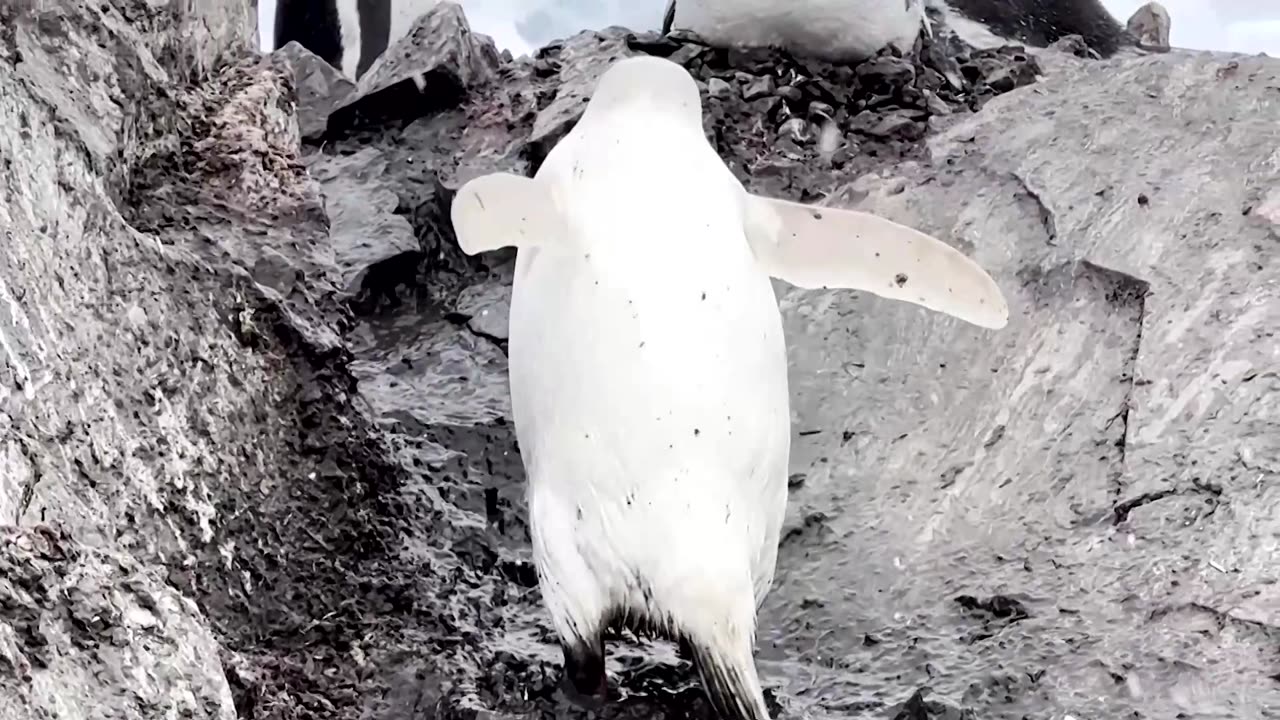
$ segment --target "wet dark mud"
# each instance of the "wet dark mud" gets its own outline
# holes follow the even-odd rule
[[[190,19],[120,0],[121,10],[68,7],[7,23],[24,60],[0,56],[0,120],[22,131],[1,136],[0,189],[16,241],[0,260],[0,291],[24,288],[22,301],[0,303],[0,333],[13,344],[0,397],[4,435],[0,509],[23,527],[0,538],[1,698],[39,699],[36,677],[86,694],[74,717],[299,719],[712,718],[693,669],[667,644],[619,634],[609,639],[610,703],[588,712],[560,692],[561,656],[538,595],[505,376],[511,252],[469,259],[458,250],[446,214],[453,190],[469,176],[498,169],[529,173],[576,118],[595,78],[614,58],[645,51],[683,62],[703,87],[709,139],[751,190],[870,209],[948,240],[988,268],[1011,301],[1011,325],[999,334],[865,294],[777,289],[789,340],[794,419],[792,492],[777,579],[760,617],[758,663],[775,718],[1280,718],[1280,476],[1274,331],[1280,312],[1275,253],[1279,130],[1260,109],[1280,111],[1280,69],[1271,61],[1168,54],[1101,63],[1058,51],[970,50],[943,33],[909,53],[842,68],[774,52],[729,52],[620,29],[582,33],[518,62],[501,58],[449,5],[434,10],[360,89],[340,85],[296,46],[268,59],[175,40]],[[58,96],[39,83],[68,59],[105,47],[120,57],[110,78],[86,73],[91,91]],[[160,57],[185,64],[169,78],[144,50],[143,29]],[[129,111],[118,117],[91,103],[100,96]],[[112,662],[148,681],[112,679]],[[1179,150],[1213,140],[1214,154]]]

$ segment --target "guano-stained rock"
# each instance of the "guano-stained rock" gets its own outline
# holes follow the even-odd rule
[[[490,39],[472,34],[463,11],[457,3],[447,1],[436,4],[414,21],[405,34],[390,45],[357,82],[353,82],[338,70],[298,44],[292,42],[280,49],[290,58],[302,106],[299,115],[304,137],[315,138],[323,135],[331,119],[341,125],[391,117],[403,121],[455,105],[468,91],[489,83],[494,77],[501,59]]]

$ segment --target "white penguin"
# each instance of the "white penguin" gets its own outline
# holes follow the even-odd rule
[[[886,46],[893,46],[903,52],[910,50],[920,32],[928,29],[923,0],[800,0],[793,2],[774,0],[668,0],[662,30],[664,34],[673,29],[691,30],[712,45],[730,47],[778,47],[835,62],[857,62],[871,57]]]
[[[726,720],[767,720],[767,711],[752,655],[757,609],[771,585],[787,497],[790,427],[787,363],[782,324],[770,275],[803,287],[846,287],[919,304],[991,329],[1005,326],[1009,310],[998,287],[982,269],[945,243],[874,215],[765,198],[747,193],[704,137],[699,90],[685,69],[667,60],[644,56],[619,60],[602,75],[580,121],[549,154],[533,178],[499,173],[472,179],[457,192],[450,209],[459,244],[468,255],[514,245],[518,255],[510,313],[509,362],[514,423],[527,476],[534,558],[543,597],[561,642],[570,688],[588,696],[605,693],[603,631],[615,621],[680,639],[690,651],[712,704]]]

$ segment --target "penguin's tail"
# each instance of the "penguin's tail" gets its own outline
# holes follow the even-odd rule
[[[770,720],[756,668],[749,638],[741,637],[739,642],[723,645],[719,643],[709,644],[696,637],[686,637],[687,647],[691,653],[706,692],[712,705],[723,720]]]

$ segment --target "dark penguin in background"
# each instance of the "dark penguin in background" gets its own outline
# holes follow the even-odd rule
[[[291,41],[295,41],[352,79],[359,79],[388,46],[391,27],[391,0],[278,0],[275,16],[273,49],[279,49]]]
[[[1013,44],[1044,48],[1067,35],[1080,35],[1089,47],[1103,57],[1109,57],[1124,46],[1137,46],[1137,39],[1105,9],[1100,0],[923,0],[929,15],[942,17],[944,24],[966,43],[980,49]],[[678,14],[691,5],[706,15],[708,8],[715,9],[721,24],[741,7],[743,16],[761,13],[762,0],[668,0],[662,23],[663,35],[675,29]],[[916,0],[878,0],[886,11],[868,15],[869,9],[878,6],[865,0],[822,0],[823,13],[846,6],[849,14],[866,18],[887,18],[889,3],[897,3],[909,13]],[[743,36],[741,44],[758,44],[742,26],[732,31]],[[797,21],[792,12],[786,27],[794,35]],[[705,36],[704,28],[692,27],[699,34]],[[749,21],[745,27],[756,28],[757,24]],[[926,18],[924,25],[928,33],[930,26]],[[868,38],[877,37],[870,33],[864,33]]]
[[[1122,47],[1137,45],[1136,40],[1106,9],[1099,0],[929,0],[929,6],[941,11],[948,25],[960,38],[977,47],[990,47],[1001,44],[1000,40],[1037,47],[1045,47],[1068,35],[1080,35],[1089,47],[1103,57],[1110,57]]]

